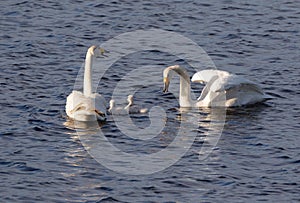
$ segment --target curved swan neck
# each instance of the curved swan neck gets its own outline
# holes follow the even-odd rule
[[[113,101],[115,100],[110,100],[110,105],[108,111],[111,112],[113,110],[115,102]]]
[[[88,51],[86,55],[85,64],[84,75],[83,92],[85,96],[88,96],[92,94],[92,62],[93,58],[91,53]]]
[[[129,101],[128,105],[125,107],[124,108],[125,110],[129,109],[132,104],[133,104],[132,101]]]
[[[191,99],[191,94],[190,79],[188,74],[186,70],[183,68],[177,65],[173,66],[169,69],[175,70],[174,71],[181,76],[180,79],[180,87],[179,98],[179,102],[181,107],[190,107],[194,106],[195,101],[194,103]]]
[[[192,103],[191,96],[191,89],[189,80],[187,80],[188,76],[185,72],[176,72],[179,73],[181,77],[180,78],[180,87],[179,98],[180,106],[185,107],[191,107],[193,102]]]

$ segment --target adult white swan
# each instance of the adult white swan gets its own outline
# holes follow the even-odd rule
[[[105,98],[101,95],[97,93],[92,93],[92,66],[94,57],[99,57],[103,55],[105,51],[101,48],[96,46],[91,46],[88,50],[86,54],[84,74],[83,93],[79,91],[73,91],[67,98],[65,109],[68,116],[72,119],[79,121],[96,121],[94,120],[104,121],[106,118],[106,106],[107,106]]]
[[[201,93],[200,97],[194,102],[191,98],[190,78],[186,70],[178,65],[174,65],[166,68],[163,73],[164,81],[164,92],[167,92],[169,86],[173,71],[180,75],[180,89],[179,102],[181,107],[209,107],[213,106],[232,107],[240,106],[249,105],[265,101],[266,99],[270,99],[270,97],[264,93],[262,89],[256,84],[240,76],[223,71],[215,70],[205,70],[195,73],[191,80],[194,82],[203,82],[206,84]]]

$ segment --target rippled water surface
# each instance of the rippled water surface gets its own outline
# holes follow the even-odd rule
[[[251,202],[258,201],[281,202],[300,202],[300,160],[299,145],[300,73],[299,69],[300,25],[300,2],[293,0],[265,1],[250,1],[246,4],[238,1],[131,1],[126,3],[122,1],[50,1],[46,2],[32,1],[2,1],[0,9],[1,14],[0,61],[1,73],[0,104],[1,102],[0,133],[0,202],[225,202]],[[165,110],[168,119],[159,122],[165,122],[166,126],[158,136],[150,140],[135,140],[121,133],[116,124],[114,117],[110,116],[101,128],[108,140],[122,150],[128,153],[150,154],[162,150],[174,140],[180,129],[180,123],[185,122],[184,116],[188,114],[198,115],[195,141],[180,160],[166,169],[150,175],[125,175],[106,168],[91,157],[80,141],[81,137],[92,132],[91,125],[78,133],[71,128],[64,111],[64,107],[67,95],[72,91],[78,72],[82,66],[87,48],[93,44],[100,44],[120,34],[140,29],[147,30],[153,28],[161,29],[178,33],[192,40],[204,49],[213,60],[217,68],[239,74],[262,85],[263,89],[275,97],[263,105],[228,110],[222,135],[217,145],[207,159],[199,160],[198,153],[208,132],[207,125],[219,118],[211,118],[212,111],[207,109],[191,110],[186,114],[178,109],[178,101],[170,94],[163,94],[161,81],[151,86],[134,87],[137,91],[135,95],[138,104],[148,107],[159,106]],[[112,91],[127,73],[140,66],[155,65],[155,68],[147,70],[143,78],[131,78],[133,80],[154,81],[146,75],[160,74],[166,66],[185,62],[173,56],[155,51],[141,51],[124,57],[111,66],[101,80],[98,88],[108,101],[111,97]],[[148,115],[134,115],[131,120],[139,127],[146,127],[151,124]],[[176,81],[172,87],[178,88]],[[193,69],[188,69],[191,75]]]

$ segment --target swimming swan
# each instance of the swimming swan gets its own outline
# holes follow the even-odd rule
[[[128,95],[128,99],[127,97],[128,104],[124,109],[130,113],[128,114],[136,114],[141,113],[141,114],[149,112],[148,111],[148,109],[146,108],[141,108],[138,106],[134,104],[133,99],[133,95]]]
[[[206,84],[201,93],[200,97],[196,101],[192,101],[191,98],[190,78],[186,70],[178,65],[174,65],[166,68],[163,73],[164,81],[164,92],[167,92],[169,86],[173,71],[180,75],[180,91],[179,102],[181,107],[209,107],[213,106],[228,107],[234,107],[254,104],[260,102],[264,101],[271,98],[263,92],[263,90],[256,84],[240,76],[223,71],[215,70],[206,70],[200,71],[194,74],[192,78],[192,82],[200,82]]]
[[[126,110],[124,108],[120,107],[116,107],[115,104],[115,100],[111,99],[109,103],[109,107],[108,111],[110,114],[123,115],[128,114]]]
[[[110,106],[108,110],[109,113],[114,114],[120,115],[129,114],[143,114],[148,112],[148,109],[146,108],[141,108],[136,105],[134,105],[133,100],[133,95],[128,95],[127,99],[128,103],[129,104],[125,107],[124,108],[120,107],[115,107],[115,100],[110,100]]]
[[[105,98],[101,95],[97,93],[92,93],[92,65],[94,57],[99,57],[104,56],[105,50],[99,47],[95,46],[91,46],[88,50],[86,54],[85,65],[84,76],[83,89],[83,93],[79,91],[73,91],[67,98],[65,109],[68,116],[72,119],[79,121],[95,121],[97,120],[102,121],[106,120],[106,106],[107,106]]]

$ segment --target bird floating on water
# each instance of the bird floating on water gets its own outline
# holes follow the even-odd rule
[[[210,107],[214,106],[225,107],[234,107],[250,105],[264,101],[272,98],[272,97],[264,93],[261,87],[255,83],[237,75],[229,73],[225,71],[215,70],[203,70],[198,72],[194,74],[191,81],[196,82],[204,83],[206,85],[203,89],[199,98],[195,101],[191,100],[191,95],[190,78],[186,70],[178,65],[174,65],[168,67],[164,69],[163,75],[164,79],[164,92],[168,92],[169,84],[174,72],[180,75],[180,89],[179,102],[181,107]]]
[[[128,95],[127,100],[128,101],[128,105],[123,108],[121,107],[116,107],[115,104],[115,100],[110,100],[110,106],[108,110],[109,113],[118,115],[131,114],[143,114],[148,112],[148,109],[146,108],[140,108],[139,106],[135,105],[133,99],[133,95]]]
[[[105,98],[100,94],[96,93],[92,93],[92,66],[94,58],[96,58],[104,56],[105,50],[97,46],[91,46],[88,50],[86,54],[85,62],[84,77],[83,88],[83,92],[73,90],[71,94],[67,98],[65,109],[67,114],[69,118],[79,121],[95,121],[97,120],[102,121],[106,120],[106,108],[107,104]]]

